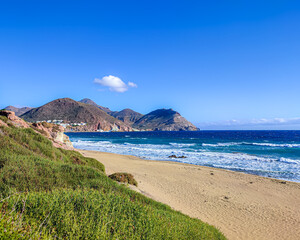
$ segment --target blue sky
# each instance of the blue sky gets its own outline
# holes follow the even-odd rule
[[[15,1],[0,1],[0,108],[10,105],[36,107],[57,98],[68,97],[78,100],[87,97],[104,106],[117,110],[129,107],[142,113],[146,113],[157,108],[172,108],[178,111],[189,120],[204,129],[300,129],[300,48],[300,1],[142,1]],[[109,86],[111,78],[119,90]],[[136,85],[128,86],[128,82]]]

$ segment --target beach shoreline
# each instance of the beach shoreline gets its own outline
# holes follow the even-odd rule
[[[203,166],[194,165],[171,161],[163,161],[147,160],[129,155],[125,155],[103,152],[82,150],[76,149],[85,156],[94,158],[105,165],[107,174],[118,172],[128,172],[133,174],[139,185],[135,190],[153,199],[169,205],[174,209],[215,226],[223,232],[228,239],[300,239],[300,183],[270,178],[239,172]]]

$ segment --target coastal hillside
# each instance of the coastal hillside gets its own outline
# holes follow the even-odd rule
[[[188,121],[177,112],[171,109],[159,109],[144,115],[128,108],[121,111],[113,111],[108,108],[99,105],[90,99],[86,98],[78,101],[68,98],[60,98],[62,99],[57,99],[37,108],[33,108],[21,115],[20,116],[21,110],[10,106],[11,111],[13,111],[23,119],[30,122],[36,122],[45,121],[55,123],[64,126],[69,131],[151,131],[194,131],[199,130],[193,124]]]
[[[173,210],[168,206],[150,199],[141,194],[131,190],[126,185],[121,185],[106,176],[104,165],[92,158],[82,156],[79,152],[55,147],[52,140],[42,135],[43,131],[37,126],[26,122],[7,111],[0,111],[0,208],[0,239],[226,239],[223,235],[215,228],[197,219],[191,218],[179,212]],[[45,128],[49,128],[53,130],[53,126],[45,124]]]
[[[79,101],[79,102],[92,105],[95,106],[109,114],[112,112],[109,108],[101,106],[95,103],[95,102],[88,98],[85,98]]]
[[[51,121],[55,120],[64,122],[68,129],[78,131],[132,131],[131,127],[127,125],[123,122],[111,116],[102,110],[95,106],[88,104],[78,102],[69,98],[63,98],[55,100],[40,107],[33,109],[26,113],[20,116],[25,120],[30,122],[43,121]]]
[[[13,106],[8,106],[3,109],[10,111],[15,112],[15,115],[18,116],[19,116],[27,112],[33,108],[27,107],[18,108]]]
[[[101,106],[96,103],[90,99],[89,98],[85,98],[79,101],[79,102],[95,106],[104,111],[110,115],[131,126],[133,124],[139,119],[143,116],[143,114],[136,112],[128,108],[121,111],[113,111],[106,107]]]
[[[143,116],[143,114],[139,113],[127,108],[121,111],[111,112],[110,114],[114,117],[118,119],[131,126]]]
[[[153,111],[145,115],[134,123],[133,126],[134,128],[146,130],[151,129],[155,131],[194,131],[198,130],[198,128],[188,121],[177,112],[172,109],[159,109],[154,111]]]
[[[171,109],[160,109],[156,110],[144,115],[128,108],[121,111],[112,111],[109,109],[107,113],[123,122],[128,125],[134,128],[134,130],[160,131],[195,131],[199,129],[188,121],[177,112]],[[90,99],[85,98],[79,102],[82,102],[99,107],[99,108],[103,108]]]

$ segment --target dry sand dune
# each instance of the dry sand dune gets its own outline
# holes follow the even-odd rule
[[[102,162],[105,166],[108,174],[120,171],[132,173],[135,177],[139,184],[137,190],[154,199],[167,204],[173,208],[182,212],[192,217],[198,218],[215,226],[221,230],[228,239],[273,239],[300,239],[300,184],[272,179],[241,173],[211,168],[164,161],[155,161],[143,160],[137,157],[91,151],[81,151],[83,155],[94,158]]]

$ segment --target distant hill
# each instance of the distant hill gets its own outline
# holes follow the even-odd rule
[[[95,106],[104,111],[107,113],[111,113],[112,112],[109,108],[101,106],[95,103],[95,102],[88,98],[85,98],[79,101],[79,102]]]
[[[8,110],[16,113],[14,114],[17,116],[19,116],[23,114],[32,109],[33,108],[27,107],[18,108],[16,107],[12,106],[8,106],[3,109]]]
[[[128,109],[128,108],[121,111],[113,111],[106,107],[101,106],[96,103],[90,99],[89,98],[85,98],[79,101],[79,102],[95,106],[104,111],[110,115],[122,121],[127,124],[131,125],[136,121],[144,115],[130,109]]]
[[[131,127],[127,125],[123,122],[109,115],[104,111],[100,109],[96,106],[75,101],[69,98],[61,98],[53,101],[42,106],[31,110],[20,116],[27,121],[31,122],[35,121],[56,120],[63,120],[70,123],[87,123],[87,125],[85,126],[76,127],[76,130],[85,131],[92,131],[101,130],[108,131],[112,130],[117,131],[132,131]]]
[[[76,101],[69,98],[63,98],[55,100],[37,108],[31,109],[20,116],[27,121],[31,122],[53,120],[61,120],[70,125],[67,125],[67,130],[78,131],[133,131],[137,130],[158,131],[195,131],[199,129],[188,121],[177,112],[171,109],[159,109],[144,115],[128,108],[121,111],[112,111],[108,108],[103,107],[94,102],[90,99],[86,98],[79,101]],[[15,111],[19,111],[19,109],[9,106],[8,110]]]
[[[156,131],[194,131],[198,130],[198,128],[188,121],[177,112],[171,109],[160,109],[153,111],[145,115],[135,122],[132,126],[135,128],[139,129],[146,130],[150,129]]]
[[[143,117],[143,114],[139,113],[127,108],[121,111],[117,112],[118,111],[109,113],[114,117],[118,119],[131,126],[132,125],[138,120],[142,117]]]

